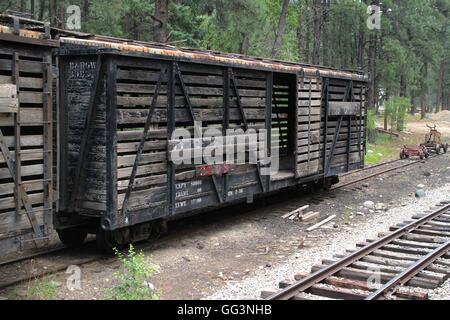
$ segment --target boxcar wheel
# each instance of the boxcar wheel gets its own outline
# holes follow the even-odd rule
[[[168,229],[167,222],[163,220],[158,220],[152,222],[151,232],[148,238],[149,241],[153,241],[157,240],[164,234],[168,232]]]
[[[96,242],[98,249],[104,252],[109,253],[113,253],[116,251],[113,249],[121,250],[123,247],[123,245],[118,243],[116,236],[116,235],[118,231],[108,231],[104,230],[100,227],[96,235]]]
[[[60,239],[63,244],[70,248],[80,248],[85,240],[87,236],[87,233],[88,232],[73,228],[68,228],[70,229],[65,229],[57,230],[58,235]]]

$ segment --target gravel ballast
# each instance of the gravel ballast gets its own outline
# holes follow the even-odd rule
[[[318,229],[310,233],[311,237],[315,239],[314,245],[301,249],[296,253],[288,257],[285,261],[270,268],[258,269],[253,275],[238,282],[229,282],[222,288],[206,298],[223,300],[236,299],[258,299],[262,290],[272,290],[278,287],[278,283],[283,280],[292,279],[297,272],[309,272],[313,265],[320,264],[322,260],[332,258],[334,254],[341,254],[347,249],[355,249],[356,243],[369,239],[376,239],[379,232],[388,231],[389,227],[410,219],[414,214],[422,213],[442,201],[450,201],[450,183],[442,187],[426,191],[426,197],[417,199],[409,197],[402,199],[398,199],[398,206],[387,211],[369,215],[366,221],[351,228],[341,229],[334,231],[326,229]],[[430,299],[450,299],[450,284],[448,280],[442,287],[430,293]],[[400,207],[402,203],[406,205]]]

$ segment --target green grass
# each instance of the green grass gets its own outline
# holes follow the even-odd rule
[[[142,251],[136,252],[131,244],[127,254],[122,254],[116,250],[116,255],[123,265],[120,271],[114,273],[115,283],[113,287],[104,289],[104,298],[108,300],[159,300],[160,296],[160,292],[146,285],[153,275],[155,275],[159,270],[159,266],[152,263],[147,259]]]
[[[35,279],[31,285],[28,289],[27,295],[29,299],[51,300],[55,298],[57,291],[57,287],[56,282],[52,279]]]
[[[391,160],[399,158],[401,148],[405,145],[417,145],[418,143],[417,139],[413,137],[402,137],[398,138],[392,137],[387,134],[382,134],[378,133],[376,141],[374,144],[367,144],[367,152],[365,158],[365,165],[372,165]]]

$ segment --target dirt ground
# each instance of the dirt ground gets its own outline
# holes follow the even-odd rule
[[[422,134],[424,135],[429,132],[429,128],[427,128],[427,124],[431,126],[436,125],[436,129],[441,133],[445,141],[450,142],[450,111],[446,110],[438,113],[432,114],[427,114],[424,120],[409,121],[405,131],[410,132],[414,134]]]
[[[365,211],[364,215],[349,215],[361,210],[362,204],[366,201],[382,202],[389,208],[402,207],[409,199],[413,199],[417,184],[423,184],[428,191],[450,183],[450,153],[423,163],[405,168],[402,172],[392,173],[380,178],[373,179],[356,189],[340,189],[330,192],[323,201],[311,200],[311,195],[300,193],[295,195],[297,203],[310,204],[310,210],[320,212],[322,217],[331,214],[336,214],[337,218],[323,229],[307,233],[306,229],[308,225],[282,218],[277,197],[266,199],[267,206],[258,203],[246,210],[238,210],[234,207],[171,223],[169,234],[144,251],[151,261],[160,266],[160,272],[152,280],[153,285],[160,291],[163,299],[202,299],[223,288],[226,284],[240,281],[252,276],[260,269],[273,268],[286,262],[287,258],[313,245],[318,238],[332,242],[337,233],[343,232],[349,228],[357,228],[360,223],[372,220],[378,213]],[[111,286],[113,282],[113,275],[121,266],[115,257],[81,266],[81,290],[70,291],[66,287],[68,275],[62,272],[47,279],[52,281],[56,288],[51,298],[58,299],[103,299],[103,289]],[[27,299],[31,282],[0,292],[0,298],[15,299]],[[422,124],[413,123],[408,126],[408,130],[420,131]],[[444,132],[450,132],[450,123],[446,128],[437,127]]]

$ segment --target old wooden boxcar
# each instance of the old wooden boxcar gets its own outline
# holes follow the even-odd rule
[[[363,167],[364,143],[366,78],[363,73],[213,52],[182,49],[150,43],[133,42],[97,36],[63,37],[59,51],[60,93],[61,159],[59,211],[56,216],[56,227],[64,243],[78,246],[88,233],[97,233],[97,239],[102,246],[107,247],[142,239],[161,228],[160,222],[186,214],[239,201],[251,201],[256,196],[288,187],[308,183],[332,184],[339,173]],[[176,143],[172,136],[176,129],[183,128],[191,132],[195,131],[194,121],[202,121],[202,129],[215,128],[225,133],[228,128],[267,129],[266,143],[277,146],[279,170],[270,175],[261,175],[264,164],[258,163],[219,167],[204,165],[177,164],[169,157]]]
[[[60,44],[50,39],[50,28],[42,24],[40,29],[48,31],[40,32],[27,30],[27,25],[35,22],[0,14],[0,212],[0,256],[29,248],[42,247],[49,241],[53,228],[53,169],[54,165],[53,148],[52,88],[52,50]]]

